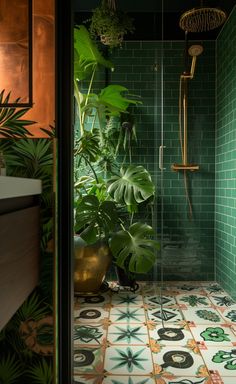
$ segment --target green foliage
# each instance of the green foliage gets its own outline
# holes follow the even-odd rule
[[[17,138],[29,136],[33,136],[26,127],[35,123],[34,121],[26,120],[21,119],[30,108],[22,108],[18,109],[15,107],[9,107],[0,107],[0,133],[3,137],[10,138]],[[9,103],[10,93],[4,98],[5,89],[0,94],[0,104]],[[21,100],[19,98],[14,101],[17,103]]]
[[[117,265],[124,269],[128,269],[130,272],[137,273],[147,273],[152,267],[155,262],[156,257],[155,254],[154,249],[159,250],[159,243],[149,237],[153,235],[153,229],[149,225],[141,223],[135,223],[130,226],[128,230],[124,229],[114,234],[111,239],[109,244]]]
[[[133,19],[129,17],[126,13],[122,12],[110,7],[108,0],[102,0],[101,4],[93,10],[92,18],[88,21],[91,21],[90,27],[89,29],[92,36],[96,38],[100,37],[102,44],[108,45],[112,48],[115,47],[120,46],[124,36],[129,32],[134,32]]]
[[[22,374],[22,367],[19,361],[16,360],[16,357],[13,353],[12,355],[8,354],[8,355],[2,357],[0,361],[0,383],[7,384],[15,384]]]
[[[75,231],[88,243],[93,243],[99,238],[104,237],[108,237],[108,234],[112,231],[116,224],[118,220],[116,205],[113,201],[104,201],[100,202],[96,196],[92,195],[87,195],[82,198],[77,204],[76,211],[76,220]]]
[[[116,176],[112,176],[108,182],[109,186],[108,191],[116,202],[125,203],[127,206],[134,205],[141,203],[145,201],[154,194],[155,188],[150,175],[148,171],[142,166],[134,165],[130,165],[127,167],[121,167],[120,171],[120,175]]]
[[[43,358],[40,362],[36,363],[30,367],[27,371],[27,375],[32,381],[32,383],[37,384],[52,384],[53,382],[53,369],[51,364],[49,363],[44,359]]]

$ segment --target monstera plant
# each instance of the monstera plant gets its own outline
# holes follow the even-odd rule
[[[112,252],[114,263],[128,272],[135,273],[146,273],[151,269],[156,259],[155,250],[159,248],[158,242],[153,239],[154,231],[149,225],[143,222],[135,222],[134,218],[136,214],[140,216],[139,208],[152,204],[155,192],[155,188],[150,174],[142,165],[132,164],[130,153],[131,141],[136,139],[135,124],[131,122],[129,108],[141,104],[139,97],[130,94],[127,88],[121,85],[110,84],[100,90],[95,77],[101,75],[101,68],[113,69],[113,64],[103,57],[84,26],[79,26],[75,28],[74,39],[75,56],[74,69],[74,85],[76,105],[76,124],[74,153],[75,197],[75,233],[80,235],[79,245],[87,246],[106,241]],[[126,162],[126,152],[127,148],[129,153],[129,161]],[[82,262],[82,257],[80,252],[80,269]]]

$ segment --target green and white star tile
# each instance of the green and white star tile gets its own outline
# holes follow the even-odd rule
[[[149,341],[147,327],[141,323],[139,324],[113,324],[109,326],[107,339],[110,344],[142,344],[146,345]]]
[[[126,292],[126,293],[117,294],[113,294],[112,299],[112,304],[118,306],[139,306],[143,305],[143,300],[142,296],[143,295]]]
[[[106,349],[104,368],[109,374],[114,374],[118,375],[120,374],[129,375],[133,377],[133,375],[149,375],[153,370],[153,366],[151,352],[149,348],[145,346],[111,346]]]
[[[137,307],[115,307],[111,309],[110,314],[110,319],[112,323],[144,323],[145,321],[145,312],[143,308]]]

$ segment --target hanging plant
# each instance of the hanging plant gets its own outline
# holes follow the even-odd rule
[[[116,9],[116,0],[102,0],[99,6],[93,10],[93,14],[91,20],[90,18],[91,23],[89,29],[92,36],[96,38],[99,37],[101,42],[105,45],[109,46],[112,48],[119,46],[121,46],[121,44],[125,35],[130,32],[131,34],[134,30],[133,21],[134,20],[125,13]]]

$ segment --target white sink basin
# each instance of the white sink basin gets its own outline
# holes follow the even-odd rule
[[[17,177],[5,176],[0,176],[0,199],[12,198],[17,197],[34,195],[41,194],[42,190],[42,184],[41,180],[37,179],[21,178]]]

